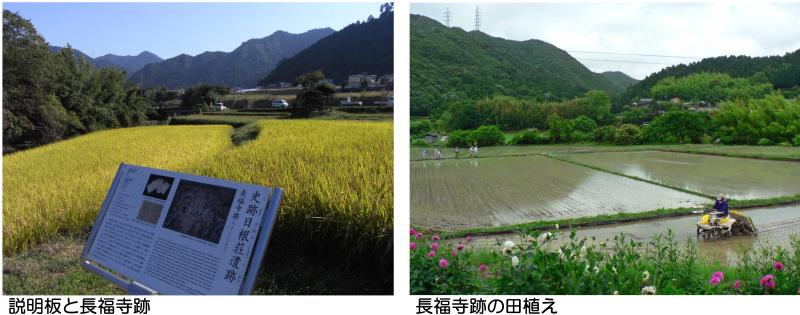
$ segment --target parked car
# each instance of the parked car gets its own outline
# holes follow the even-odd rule
[[[347,97],[347,98],[340,100],[340,106],[361,106],[363,103],[360,101],[355,101],[351,100],[351,97]]]
[[[282,99],[273,99],[271,107],[274,108],[287,108],[289,107],[289,103],[286,100]]]
[[[211,106],[212,110],[215,111],[223,111],[227,109],[222,102],[218,102]]]

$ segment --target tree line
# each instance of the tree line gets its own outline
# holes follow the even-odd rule
[[[475,100],[459,100],[448,103],[442,113],[426,119],[411,121],[412,138],[420,139],[425,133],[436,132],[449,133],[448,146],[463,146],[463,139],[482,128],[485,134],[489,126],[515,133],[509,144],[528,144],[593,142],[620,145],[649,144],[712,143],[762,145],[781,144],[800,146],[800,98],[789,99],[779,90],[774,90],[772,84],[760,73],[748,78],[734,78],[727,74],[703,72],[682,77],[667,77],[653,85],[650,92],[666,100],[678,97],[681,101],[657,101],[646,106],[626,106],[620,113],[612,113],[611,97],[600,91],[590,91],[580,97],[560,102],[544,102],[507,96],[497,96]],[[492,136],[484,139],[496,139],[492,144],[503,144],[505,137]],[[715,105],[715,110],[703,110],[698,103]],[[425,142],[418,140],[413,143],[421,145]]]
[[[151,106],[149,101],[138,88],[128,83],[125,72],[109,68],[97,69],[83,58],[78,57],[70,47],[54,52],[30,21],[7,10],[3,10],[3,152],[6,153],[37,146],[78,135],[102,129],[133,126],[143,123]]]

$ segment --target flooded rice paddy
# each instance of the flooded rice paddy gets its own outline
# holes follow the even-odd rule
[[[687,240],[697,240],[697,253],[710,260],[731,263],[737,259],[739,249],[776,245],[786,249],[790,248],[791,235],[800,235],[800,204],[742,210],[751,217],[758,230],[757,236],[733,236],[725,239],[706,241],[697,239],[695,223],[698,218],[697,216],[681,217],[577,229],[577,238],[594,238],[596,242],[613,239],[614,236],[622,233],[626,238],[647,244],[656,234],[666,235],[668,230],[672,230],[679,244],[684,244]],[[509,239],[519,244],[528,240],[515,233],[475,237],[473,246],[491,248],[497,246],[498,243]],[[552,245],[554,249],[565,243],[566,236],[554,241]]]
[[[508,225],[543,220],[549,220],[629,212],[641,212],[663,208],[696,207],[711,201],[698,196],[584,167],[542,156],[486,158],[475,159],[411,161],[411,190],[412,224],[422,227],[440,229],[456,229],[468,227]]]
[[[559,155],[559,157],[600,168],[665,184],[671,186],[711,195],[723,193],[734,199],[755,199],[800,194],[800,162],[778,161],[716,156],[709,155],[652,151],[637,151],[635,152],[609,152]]]

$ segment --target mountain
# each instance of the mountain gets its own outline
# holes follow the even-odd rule
[[[96,58],[92,58],[78,49],[72,48],[73,52],[77,58],[83,58],[95,67],[98,68],[103,68],[114,67],[126,71],[129,76],[146,65],[152,63],[162,61],[163,59],[152,53],[145,51],[136,56],[121,56],[109,54]],[[63,47],[50,45],[50,49],[54,52],[62,51]]]
[[[145,87],[152,87],[161,86],[169,88],[180,88],[202,83],[231,86],[246,87],[253,87],[264,74],[275,68],[279,61],[292,56],[334,32],[332,28],[324,28],[310,30],[300,34],[293,34],[283,31],[277,31],[267,37],[249,40],[243,43],[232,52],[205,52],[196,56],[192,56],[184,54],[159,62],[147,65],[130,76],[129,80]]]
[[[610,81],[620,90],[624,90],[630,86],[635,84],[640,81],[633,78],[622,72],[618,71],[607,71],[599,74],[601,75]]]
[[[96,60],[87,55],[81,51],[75,48],[71,48],[76,58],[82,58],[86,60],[90,64],[97,68],[101,68],[114,67],[115,65],[107,61],[103,60]],[[55,46],[50,46],[51,51],[57,53],[61,51],[65,47]]]
[[[153,53],[146,51],[142,51],[139,55],[133,56],[128,55],[122,56],[111,54],[107,54],[94,59],[96,62],[105,61],[113,65],[126,71],[129,76],[145,66],[152,63],[163,61],[163,59]]]
[[[681,77],[700,72],[712,72],[725,73],[733,77],[750,77],[760,72],[764,74],[769,82],[777,89],[791,89],[800,86],[800,49],[781,56],[752,57],[748,56],[723,56],[708,58],[688,64],[681,64],[665,68],[648,76],[634,85],[630,86],[622,96],[622,100],[631,100],[640,97],[650,96],[650,89],[660,80],[670,76]]]
[[[598,89],[613,94],[621,93],[622,89],[602,75],[591,71],[562,49],[540,40],[517,41],[494,37],[478,31],[468,32],[456,27],[447,27],[432,19],[421,15],[412,15],[410,19],[411,93],[412,115],[427,115],[433,107],[443,103],[442,97],[477,98],[498,94],[520,97],[546,99],[564,99],[581,95],[590,90]]]
[[[291,82],[301,74],[316,70],[322,70],[326,77],[333,79],[338,83],[346,82],[347,75],[365,73],[381,75],[393,73],[393,11],[387,10],[376,19],[371,19],[365,22],[359,22],[352,24],[312,45],[296,55],[280,62],[276,68],[260,81],[260,85],[266,85],[279,82]]]

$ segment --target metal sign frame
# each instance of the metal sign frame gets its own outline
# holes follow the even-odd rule
[[[121,163],[111,185],[87,240],[81,255],[81,266],[86,269],[97,274],[121,288],[131,295],[154,295],[160,293],[137,281],[115,274],[87,257],[101,224],[109,208],[112,198],[116,192],[125,164]],[[278,215],[279,208],[283,195],[283,190],[277,187],[273,188],[267,187],[270,191],[270,195],[253,250],[244,279],[239,290],[238,295],[250,295],[254,290],[256,282],[263,264],[272,231]]]

